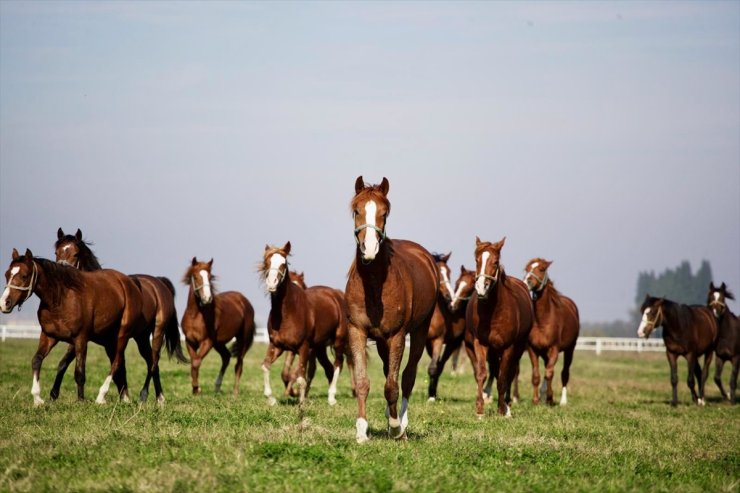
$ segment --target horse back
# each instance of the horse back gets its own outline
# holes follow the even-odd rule
[[[94,315],[92,323],[93,333],[100,334],[106,332],[113,327],[124,327],[137,330],[143,327],[142,320],[142,300],[141,287],[138,281],[118,271],[111,269],[102,269],[100,270],[81,273],[89,283],[91,295],[87,297],[88,312]]]
[[[242,293],[235,291],[228,291],[217,294],[214,300],[216,307],[216,316],[215,329],[218,342],[228,342],[232,338],[247,324],[254,320],[254,310],[251,304],[248,300]]]

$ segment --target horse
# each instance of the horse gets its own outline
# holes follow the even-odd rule
[[[268,318],[269,345],[262,365],[264,384],[264,394],[270,406],[277,404],[270,385],[270,367],[284,350],[298,354],[298,363],[295,373],[295,384],[298,388],[299,405],[303,405],[316,370],[315,359],[321,364],[329,381],[328,404],[335,406],[338,378],[342,368],[347,341],[346,303],[342,291],[325,286],[313,286],[305,289],[293,282],[285,281],[288,276],[288,257],[291,251],[291,244],[289,240],[283,247],[266,245],[259,270],[270,295],[271,309]],[[328,344],[334,349],[335,357],[333,366],[325,352]]]
[[[655,327],[663,326],[662,335],[670,368],[670,377],[672,388],[672,399],[670,403],[674,406],[678,405],[677,390],[678,377],[677,372],[677,356],[684,356],[688,364],[688,377],[687,384],[691,392],[693,402],[701,406],[705,405],[704,394],[705,383],[709,373],[709,368],[716,344],[718,331],[717,321],[711,310],[705,306],[680,304],[664,298],[652,297],[648,293],[640,309],[642,318],[637,331],[638,337],[648,338]],[[699,381],[699,393],[695,389],[695,376]],[[704,356],[703,369],[699,362],[700,356]]]
[[[385,176],[379,185],[366,185],[360,175],[355,182],[355,194],[351,202],[356,244],[355,257],[350,267],[345,291],[349,312],[349,340],[355,366],[355,384],[357,389],[358,417],[356,421],[356,439],[359,444],[368,440],[367,429],[366,401],[369,393],[366,347],[368,337],[376,341],[377,350],[382,360],[386,380],[384,388],[389,437],[405,440],[408,423],[408,402],[415,383],[418,363],[423,354],[438,294],[439,276],[434,260],[428,251],[415,242],[388,238],[386,234],[386,224],[391,205],[388,197],[389,183]],[[411,336],[408,361],[402,376],[402,399],[400,413],[397,406],[399,394],[398,379],[407,334]]]
[[[465,330],[465,317],[464,310],[452,309],[454,293],[450,280],[450,269],[447,262],[451,256],[451,252],[445,255],[439,254],[431,254],[437,266],[440,279],[439,290],[436,304],[430,325],[426,343],[426,349],[431,359],[428,369],[429,379],[428,400],[432,402],[436,400],[438,382],[445,364],[452,354],[462,347]]]
[[[554,406],[552,383],[556,363],[560,352],[564,352],[564,362],[561,374],[562,389],[560,401],[561,406],[567,404],[567,385],[569,381],[570,369],[580,327],[578,308],[573,300],[561,294],[549,277],[547,270],[553,262],[540,258],[533,258],[525,267],[526,274],[524,280],[530,291],[534,307],[534,323],[528,339],[528,351],[532,366],[533,404],[537,405],[540,401],[539,387],[540,383],[539,358],[545,362],[546,403]]]
[[[214,283],[215,277],[212,273],[213,258],[208,262],[199,261],[194,256],[182,279],[183,284],[189,285],[189,291],[186,309],[182,317],[181,324],[191,362],[192,393],[196,395],[201,393],[199,382],[199,370],[203,360],[212,347],[221,355],[222,364],[215,382],[215,392],[220,392],[224,374],[232,356],[236,358],[233,394],[235,399],[238,395],[244,357],[253,343],[255,331],[254,310],[248,299],[241,292],[231,291],[216,293]],[[235,341],[229,350],[227,344],[235,337]]]
[[[123,364],[123,356],[129,339],[134,338],[140,348],[149,342],[149,335],[141,322],[141,290],[133,279],[117,271],[109,269],[86,272],[45,259],[34,256],[28,248],[23,256],[13,249],[11,262],[5,275],[7,284],[0,300],[0,312],[10,313],[15,306],[19,307],[34,293],[41,299],[37,314],[42,331],[37,350],[32,360],[33,383],[31,392],[36,406],[44,404],[40,396],[40,372],[43,360],[59,340],[70,343],[74,346],[76,360],[75,377],[78,400],[84,400],[85,369],[88,340],[104,346],[111,362],[110,371],[99,391],[96,402],[103,404],[110,385],[113,379],[122,394],[125,390],[125,368]]]
[[[175,355],[177,362],[188,363],[183,353],[175,304],[175,287],[168,278],[139,274],[130,276],[141,285],[142,303],[142,316],[148,332],[152,335],[151,346],[147,345],[140,347],[142,358],[146,361],[148,370],[144,385],[140,393],[140,402],[146,402],[148,395],[150,381],[153,377],[157,401],[161,404],[165,401],[159,374],[159,362],[161,350],[164,343],[170,359]],[[98,259],[89,247],[90,243],[83,240],[81,231],[78,227],[75,235],[65,235],[61,227],[57,230],[57,240],[55,246],[56,261],[85,271],[93,271],[102,269]],[[75,357],[74,347],[69,345],[66,353],[60,361],[56,378],[51,393],[52,400],[57,399],[64,374],[68,366]]]
[[[285,387],[285,396],[297,397],[298,395],[293,388],[292,384],[295,377],[291,369],[296,355],[294,352],[287,351],[285,354],[285,358],[283,368],[281,372],[281,379],[283,380]],[[308,288],[305,282],[305,273],[301,272],[289,271],[289,278],[292,283],[304,289]]]
[[[476,265],[475,296],[469,301],[466,312],[466,328],[474,334],[475,374],[478,387],[476,403],[476,413],[479,418],[484,417],[484,400],[483,389],[486,376],[486,359],[497,380],[498,406],[498,413],[505,416],[511,416],[510,403],[511,384],[518,368],[520,359],[526,347],[534,317],[533,309],[526,284],[518,279],[508,276],[500,262],[501,252],[506,238],[494,243],[483,241],[476,237],[475,259]]]
[[[715,351],[716,359],[715,375],[714,380],[724,398],[730,400],[732,404],[736,404],[736,392],[738,373],[740,366],[740,320],[726,305],[726,299],[735,299],[724,282],[717,288],[712,281],[709,288],[707,304],[717,318],[718,328],[718,337]],[[730,390],[728,395],[723,386],[721,376],[724,363],[729,360],[733,363],[729,384]]]

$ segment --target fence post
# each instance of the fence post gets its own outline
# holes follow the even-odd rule
[[[595,349],[596,355],[600,355],[602,350],[602,342],[600,338],[596,339],[596,351]]]

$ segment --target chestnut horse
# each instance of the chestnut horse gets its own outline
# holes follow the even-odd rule
[[[343,364],[347,341],[346,303],[342,291],[324,286],[313,286],[305,289],[295,282],[288,282],[288,259],[291,249],[289,240],[282,248],[266,245],[260,270],[271,298],[271,308],[268,320],[269,345],[262,366],[264,381],[264,394],[270,406],[278,403],[272,394],[269,378],[270,367],[283,351],[298,353],[298,363],[295,373],[295,384],[298,388],[299,403],[303,404],[316,370],[315,359],[321,364],[329,381],[328,404],[336,404],[336,389],[339,375]],[[334,364],[330,363],[326,350],[329,344],[333,347],[335,354]],[[291,385],[289,380],[286,389]]]
[[[447,262],[451,256],[451,252],[445,255],[437,254],[432,255],[437,267],[440,278],[439,291],[427,338],[426,348],[431,360],[428,368],[429,380],[429,401],[436,401],[438,380],[447,361],[453,353],[462,346],[465,330],[465,311],[452,308],[454,294],[450,280],[450,269]]]
[[[707,302],[718,321],[718,338],[715,352],[717,357],[714,379],[724,399],[730,400],[732,404],[736,404],[736,392],[738,373],[740,366],[740,320],[726,305],[726,299],[735,299],[724,282],[719,287],[715,287],[712,281],[710,285]],[[729,395],[724,389],[721,378],[723,365],[727,360],[731,361],[732,369],[729,384],[730,390]]]
[[[181,323],[191,360],[192,394],[202,393],[199,383],[199,370],[203,360],[212,347],[221,355],[222,363],[219,373],[215,381],[215,392],[219,392],[226,369],[232,356],[236,357],[235,372],[235,380],[233,390],[234,397],[238,396],[240,379],[242,372],[244,356],[252,345],[255,331],[254,310],[251,304],[244,295],[236,291],[216,293],[213,283],[215,276],[211,273],[213,258],[208,262],[200,262],[194,256],[181,281],[189,286],[188,302]],[[227,344],[235,337],[235,341],[229,350]]]
[[[562,388],[560,405],[567,405],[567,386],[569,379],[570,369],[580,328],[578,308],[572,300],[559,292],[550,278],[547,271],[552,262],[541,258],[536,258],[529,261],[525,267],[525,281],[530,291],[534,307],[534,321],[528,342],[528,351],[532,366],[533,404],[538,404],[540,400],[540,384],[539,357],[545,362],[546,402],[550,405],[554,405],[552,382],[554,375],[554,370],[560,351],[564,352],[564,361],[561,376]]]
[[[351,203],[354,222],[354,233],[357,245],[354,260],[350,268],[345,292],[349,309],[349,339],[355,366],[355,383],[357,388],[358,416],[356,423],[356,438],[359,444],[368,439],[367,431],[366,402],[369,391],[366,348],[368,337],[376,341],[378,353],[382,360],[386,381],[384,390],[387,403],[388,433],[392,438],[406,438],[408,400],[414,387],[419,359],[423,354],[430,324],[436,304],[439,281],[438,272],[431,254],[417,243],[405,240],[392,240],[386,236],[386,221],[391,207],[388,199],[389,181],[384,177],[380,185],[365,186],[361,175],[355,181],[355,195]],[[402,400],[400,412],[397,407],[399,394],[398,378],[407,335],[410,335],[410,349],[408,361],[402,376]]]
[[[178,319],[174,302],[175,292],[174,284],[167,278],[140,274],[129,276],[137,281],[141,287],[142,301],[142,317],[147,330],[152,336],[151,345],[139,346],[142,358],[146,361],[148,370],[144,385],[140,393],[140,402],[147,400],[150,381],[153,377],[157,402],[164,403],[164,397],[159,372],[159,362],[162,345],[165,344],[169,358],[174,355],[179,362],[187,363],[181,346]],[[97,258],[89,247],[89,243],[82,239],[82,232],[78,228],[75,235],[65,235],[62,228],[58,228],[55,246],[56,261],[86,271],[94,271],[102,268]],[[65,371],[75,356],[74,346],[69,345],[66,353],[60,361],[56,378],[51,392],[52,400],[57,398]],[[124,385],[126,385],[124,369]]]
[[[140,289],[133,279],[119,272],[108,269],[86,272],[34,256],[28,248],[22,256],[13,248],[12,260],[5,275],[7,284],[0,300],[0,310],[7,314],[16,306],[20,307],[33,293],[41,299],[37,314],[42,331],[37,350],[32,360],[33,381],[32,395],[36,406],[44,403],[40,396],[40,372],[43,360],[59,340],[73,344],[76,358],[75,378],[77,389],[78,400],[84,400],[85,368],[88,340],[104,346],[111,360],[110,371],[99,391],[96,401],[104,404],[111,380],[115,378],[120,391],[126,389],[122,385],[123,356],[129,339],[133,337],[140,347],[149,342],[149,334],[144,330],[141,321],[141,298]]]
[[[484,414],[484,402],[483,389],[486,377],[486,359],[497,379],[498,411],[501,415],[510,416],[510,390],[532,327],[534,315],[532,305],[526,285],[520,280],[507,276],[500,262],[501,249],[504,245],[505,238],[495,243],[483,241],[476,237],[475,257],[476,261],[476,275],[475,288],[477,296],[472,297],[467,307],[466,318],[466,328],[475,335],[474,346],[477,388],[476,413],[480,419]]]
[[[285,353],[285,358],[283,368],[281,372],[281,379],[283,380],[285,387],[285,396],[290,396],[297,397],[297,394],[293,388],[293,383],[296,376],[291,369],[295,358],[295,353],[289,351]],[[290,281],[301,288],[305,289],[308,287],[305,283],[305,276],[304,272],[299,272],[289,271],[289,277]],[[313,363],[315,365],[315,359]]]
[[[688,377],[687,384],[691,392],[693,401],[700,406],[705,404],[704,395],[705,383],[709,373],[709,369],[718,334],[717,322],[711,310],[705,306],[679,304],[669,300],[646,295],[640,310],[643,315],[637,332],[637,336],[648,338],[655,327],[663,326],[662,336],[664,341],[671,374],[672,396],[671,405],[676,406],[678,402],[677,393],[678,376],[677,371],[677,356],[684,356],[688,364]],[[699,383],[699,393],[695,389],[695,376]],[[699,362],[699,357],[704,356],[703,369]]]

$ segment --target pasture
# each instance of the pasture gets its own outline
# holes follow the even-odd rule
[[[657,491],[740,491],[740,408],[721,401],[711,378],[707,383],[707,407],[691,406],[684,360],[679,361],[679,406],[669,407],[670,387],[666,357],[661,353],[611,353],[575,352],[567,407],[531,406],[529,358],[522,359],[520,389],[523,401],[513,407],[513,419],[496,416],[494,406],[488,403],[484,420],[475,418],[475,385],[469,365],[463,376],[451,376],[448,367],[440,379],[437,403],[426,403],[428,356],[423,356],[409,410],[409,441],[392,441],[386,437],[382,370],[374,347],[369,348],[370,393],[368,407],[370,442],[355,444],[356,403],[351,394],[346,366],[340,380],[335,408],[326,404],[327,382],[319,369],[303,410],[292,399],[279,398],[279,405],[269,408],[263,395],[260,365],[267,345],[257,343],[246,355],[239,398],[232,398],[233,360],[226,374],[222,394],[212,393],[220,359],[212,352],[201,367],[202,395],[191,396],[190,367],[163,359],[161,366],[166,405],[160,409],[151,396],[145,405],[117,403],[112,391],[104,407],[92,402],[109,368],[102,348],[90,345],[87,367],[86,402],[78,403],[71,367],[57,403],[49,403],[48,394],[62,349],[55,349],[44,363],[41,381],[44,407],[32,406],[30,361],[35,349],[35,341],[8,340],[0,345],[0,491],[196,491]],[[136,396],[145,376],[144,363],[130,344],[126,356],[131,395]],[[278,370],[282,359],[273,368],[271,381],[277,395],[283,394]],[[555,390],[559,398],[561,358],[557,368]]]

